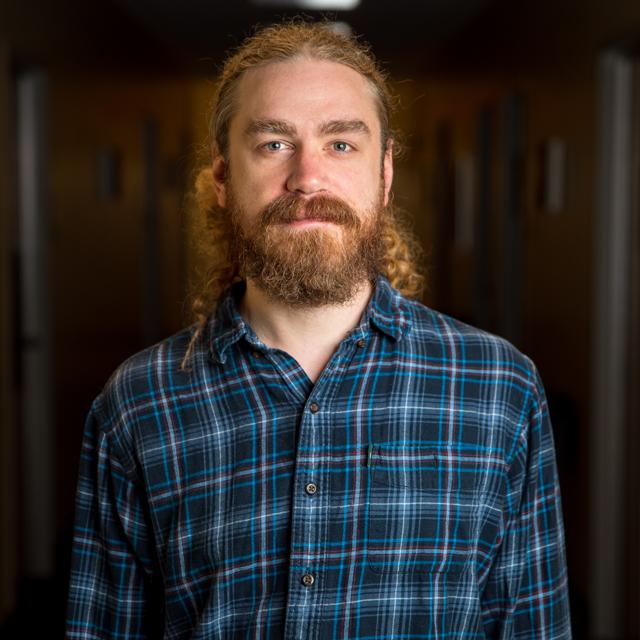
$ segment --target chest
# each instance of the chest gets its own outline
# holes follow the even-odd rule
[[[345,547],[355,548],[353,560],[373,575],[400,572],[412,575],[434,571],[457,572],[471,565],[481,543],[485,554],[498,538],[504,486],[506,448],[518,415],[498,382],[490,389],[482,377],[435,360],[426,354],[379,347],[372,355],[356,345],[351,351],[338,350],[314,384],[292,356],[248,353],[197,396],[166,404],[149,423],[144,468],[159,547],[168,559],[179,549],[188,549],[190,562],[209,567],[236,582],[238,569],[252,576],[258,561],[269,564],[273,581],[284,579],[275,568],[289,563],[341,563]]]

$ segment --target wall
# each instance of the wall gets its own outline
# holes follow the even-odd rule
[[[54,265],[52,284],[55,293],[54,334],[58,443],[59,527],[68,528],[73,514],[73,498],[82,424],[89,405],[116,366],[139,349],[178,330],[182,326],[185,279],[183,241],[182,194],[189,151],[185,82],[175,78],[149,78],[142,75],[72,75],[56,75],[51,82],[50,111],[50,185]],[[149,202],[147,187],[149,166],[145,153],[145,129],[152,122],[158,138],[155,159],[157,203]],[[115,192],[108,196],[100,192],[100,159],[105,153],[115,159]],[[157,212],[157,230],[149,237],[148,212],[150,207]],[[155,318],[145,318],[145,304],[156,306]],[[151,301],[148,269],[153,270],[155,293]],[[157,239],[157,254],[150,250],[149,243]]]
[[[5,43],[0,38],[0,621],[15,605],[15,586],[18,567],[15,551],[18,533],[16,525],[17,499],[14,489],[17,483],[17,472],[15,456],[15,431],[9,427],[13,424],[15,383],[13,332],[13,286],[11,264],[13,252],[13,218],[10,214],[12,203],[12,191],[9,166],[11,152],[10,119],[10,84],[9,51]]]

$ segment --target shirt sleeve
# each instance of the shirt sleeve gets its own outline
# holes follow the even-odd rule
[[[139,484],[127,471],[109,433],[103,430],[94,406],[87,419],[81,451],[71,563],[66,630],[66,637],[72,639],[137,639],[162,637],[162,632],[154,629],[153,620],[163,619],[156,607],[153,617],[148,614],[152,609],[158,582],[153,576],[152,545],[144,494]]]
[[[535,369],[535,383],[527,409],[522,417],[523,427],[516,443],[507,477],[503,538],[481,597],[483,621],[487,638],[532,640],[571,639],[571,633],[562,510],[552,431],[544,390]]]

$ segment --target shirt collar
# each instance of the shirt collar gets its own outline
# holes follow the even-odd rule
[[[411,328],[411,315],[406,301],[384,276],[378,275],[373,293],[359,324],[348,334],[347,339],[356,340],[366,337],[373,327],[398,342]],[[244,282],[239,282],[232,285],[223,296],[215,311],[209,319],[207,329],[208,341],[212,357],[221,364],[225,362],[227,349],[242,338],[258,349],[264,349],[265,346],[242,317],[238,309],[238,303],[245,290],[246,286]]]
[[[394,288],[384,276],[379,275],[376,281],[374,292],[363,315],[363,319],[359,326],[365,328],[371,323],[381,331],[397,341],[401,340],[403,336],[407,334],[411,325],[411,316],[406,299]]]

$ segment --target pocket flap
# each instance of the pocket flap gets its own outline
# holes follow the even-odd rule
[[[377,444],[372,446],[369,458],[369,464],[372,474],[372,482],[378,484],[419,489],[438,488],[438,461],[435,451],[429,447]]]

